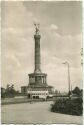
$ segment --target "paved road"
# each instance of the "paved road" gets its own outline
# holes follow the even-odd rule
[[[1,109],[2,113],[1,115],[2,117],[1,116],[2,123],[73,123],[82,124],[82,116],[77,116],[65,115],[63,114],[50,112],[50,104],[53,102],[38,102],[37,104],[37,102],[32,104],[28,103],[17,104],[7,105],[3,105]]]

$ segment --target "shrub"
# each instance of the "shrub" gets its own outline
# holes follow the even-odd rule
[[[68,99],[60,98],[62,99],[57,99],[55,103],[52,105],[51,110],[53,112],[57,112],[66,114],[75,115],[82,115],[83,107],[83,102],[82,98],[76,98],[72,100],[73,99]]]

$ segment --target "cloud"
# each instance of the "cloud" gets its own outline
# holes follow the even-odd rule
[[[32,13],[31,12],[27,12],[25,7],[24,7],[22,2],[2,2],[2,17],[3,19],[2,26],[6,28],[12,28],[10,27],[19,28],[23,28],[30,25],[29,24],[28,22],[27,24],[26,18],[29,22],[30,21],[32,17]],[[26,16],[25,14],[26,12]]]
[[[46,31],[46,34],[48,34],[48,38],[47,35],[44,37],[47,37],[43,39],[43,41],[47,41],[43,43],[43,46],[45,50],[44,49],[45,54],[47,51],[49,56],[50,54],[52,58],[52,56],[54,56],[60,59],[65,60],[69,60],[72,64],[72,66],[80,66],[81,59],[80,55],[81,56],[80,54],[82,45],[82,34],[78,34],[74,36],[70,35],[61,35],[58,33],[57,32],[52,34],[51,30],[50,32]],[[48,48],[47,46],[48,44]]]
[[[49,33],[48,37],[48,38],[43,39],[44,43],[42,50],[42,68],[44,73],[45,71],[48,75],[48,80],[47,80],[49,84],[52,84],[56,89],[60,90],[61,88],[66,91],[68,90],[68,86],[67,71],[67,67],[62,64],[64,61],[68,61],[70,65],[70,72],[71,82],[73,89],[76,86],[82,87],[81,83],[82,75],[81,58],[80,51],[81,53],[82,36],[81,34],[73,36],[71,35],[60,35],[60,37],[56,36],[58,35],[52,34],[47,31],[45,32]]]
[[[20,69],[21,66],[19,61],[17,57],[13,54],[9,54],[7,55],[6,56],[7,60],[10,60],[6,63],[8,63],[8,66],[12,66],[11,65],[15,67],[14,68],[16,67],[17,69],[19,67]],[[10,62],[9,63],[9,61],[10,61]],[[13,64],[14,65],[12,65],[12,64]]]
[[[54,24],[51,24],[50,28],[51,26],[51,30],[57,30],[58,28],[58,26]]]

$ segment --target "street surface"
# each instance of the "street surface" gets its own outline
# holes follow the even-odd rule
[[[50,111],[50,104],[54,103],[52,102],[36,102],[31,104],[29,103],[14,104],[8,105],[2,105],[1,110],[1,117],[2,123],[73,123],[82,124],[82,116],[75,116],[62,114],[58,113],[54,113]]]

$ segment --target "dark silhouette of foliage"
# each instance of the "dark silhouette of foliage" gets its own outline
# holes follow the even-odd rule
[[[5,98],[5,92],[6,90],[5,89],[1,87],[1,98]]]
[[[1,97],[3,98],[5,98],[12,97],[10,98],[15,97],[16,94],[17,96],[17,93],[19,92],[14,89],[14,85],[13,84],[11,85],[7,84],[7,86],[5,90],[6,91],[2,91],[5,89],[1,89]]]
[[[75,87],[75,89],[71,92],[74,94],[78,96],[83,96],[83,90],[79,89],[79,87]]]
[[[83,102],[82,98],[76,98],[72,99],[68,98],[69,99],[65,98],[59,98],[61,99],[57,99],[55,103],[52,105],[51,110],[52,112],[56,112],[61,113],[73,115],[79,115],[77,116],[82,115],[83,111]]]
[[[79,95],[80,93],[80,89],[78,87],[74,87],[76,88],[72,91],[74,93],[72,94],[76,94]]]

